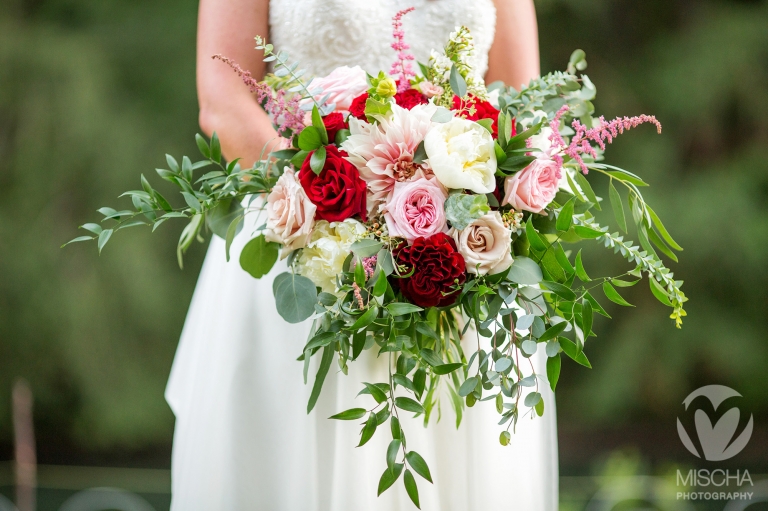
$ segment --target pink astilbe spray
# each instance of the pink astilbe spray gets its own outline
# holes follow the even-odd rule
[[[391,46],[397,53],[397,61],[393,63],[390,71],[390,75],[397,76],[398,88],[398,92],[403,92],[410,88],[410,79],[415,77],[411,61],[415,60],[414,55],[406,51],[411,47],[405,42],[404,38],[405,34],[402,28],[402,17],[406,14],[415,10],[415,6],[399,11],[393,18],[393,35],[394,41]]]
[[[304,128],[304,113],[300,107],[300,96],[295,94],[289,97],[284,90],[273,90],[267,83],[256,80],[249,71],[244,70],[233,60],[218,54],[211,58],[220,60],[231,67],[249,88],[250,92],[255,94],[259,102],[270,116],[276,127],[278,134],[282,135],[288,130],[297,132]]]
[[[365,272],[367,280],[368,279],[372,278],[375,272],[377,261],[377,257],[376,255],[362,259],[362,263],[363,261],[363,265]]]
[[[549,138],[552,144],[561,148],[563,153],[578,163],[582,172],[587,175],[589,170],[582,158],[583,153],[595,158],[598,156],[592,142],[605,151],[606,143],[612,143],[615,137],[627,130],[634,128],[645,123],[650,123],[655,125],[659,134],[662,130],[662,126],[655,116],[642,115],[631,117],[618,117],[611,121],[607,121],[601,115],[598,126],[589,129],[575,119],[571,125],[575,132],[569,144],[566,144],[559,132],[560,119],[569,109],[568,105],[563,105],[549,124],[552,132]],[[560,168],[563,164],[563,160],[560,155],[556,155],[552,157],[557,163]]]

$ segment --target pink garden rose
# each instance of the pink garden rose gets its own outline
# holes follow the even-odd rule
[[[557,163],[549,159],[537,159],[528,166],[514,175],[506,178],[505,183],[505,196],[501,205],[509,204],[518,211],[529,211],[535,213],[540,213],[554,198],[558,190],[560,175]]]
[[[330,95],[327,100],[328,104],[335,103],[335,110],[348,111],[353,99],[366,91],[369,87],[365,71],[359,66],[352,67],[343,66],[335,69],[325,77],[315,78],[309,83],[308,88],[311,91],[316,88],[321,88],[322,92],[316,95],[315,99],[319,101],[327,95]]]
[[[282,252],[283,258],[292,250],[304,247],[308,241],[313,227],[316,207],[309,199],[301,185],[296,178],[293,170],[286,168],[284,173],[279,179],[267,198],[267,218],[265,236],[266,240],[283,244],[285,248]]]
[[[446,192],[435,178],[420,178],[412,181],[395,183],[391,198],[385,207],[385,218],[390,236],[405,238],[410,244],[415,239],[421,237],[428,237],[434,234],[447,231],[447,223],[444,210],[444,203],[447,198]]]

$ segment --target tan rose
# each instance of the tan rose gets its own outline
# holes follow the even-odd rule
[[[278,180],[267,199],[267,218],[265,236],[266,240],[283,244],[285,248],[282,252],[283,258],[291,251],[306,246],[314,224],[316,206],[309,200],[299,182],[297,181],[293,170],[286,168],[284,173]]]
[[[475,274],[494,274],[499,273],[509,268],[513,261],[511,254],[511,231],[504,225],[499,212],[493,211],[474,221],[462,230],[451,229],[450,233],[456,242],[459,252],[464,258],[468,272]]]

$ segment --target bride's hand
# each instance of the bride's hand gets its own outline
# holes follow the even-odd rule
[[[200,110],[199,121],[203,132],[210,137],[214,131],[221,137],[223,153],[226,159],[242,158],[242,166],[249,166],[260,157],[265,146],[276,139],[277,135],[267,115],[257,103],[247,87],[233,70],[221,61],[212,59],[213,55],[220,54],[230,58],[258,79],[262,79],[266,70],[261,53],[255,49],[254,36],[269,37],[269,0],[200,0],[198,19],[197,58],[197,87]]]

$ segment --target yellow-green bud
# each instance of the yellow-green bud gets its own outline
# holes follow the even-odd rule
[[[378,83],[376,90],[377,95],[383,98],[389,98],[394,96],[397,92],[397,86],[395,81],[391,78],[385,78]]]

